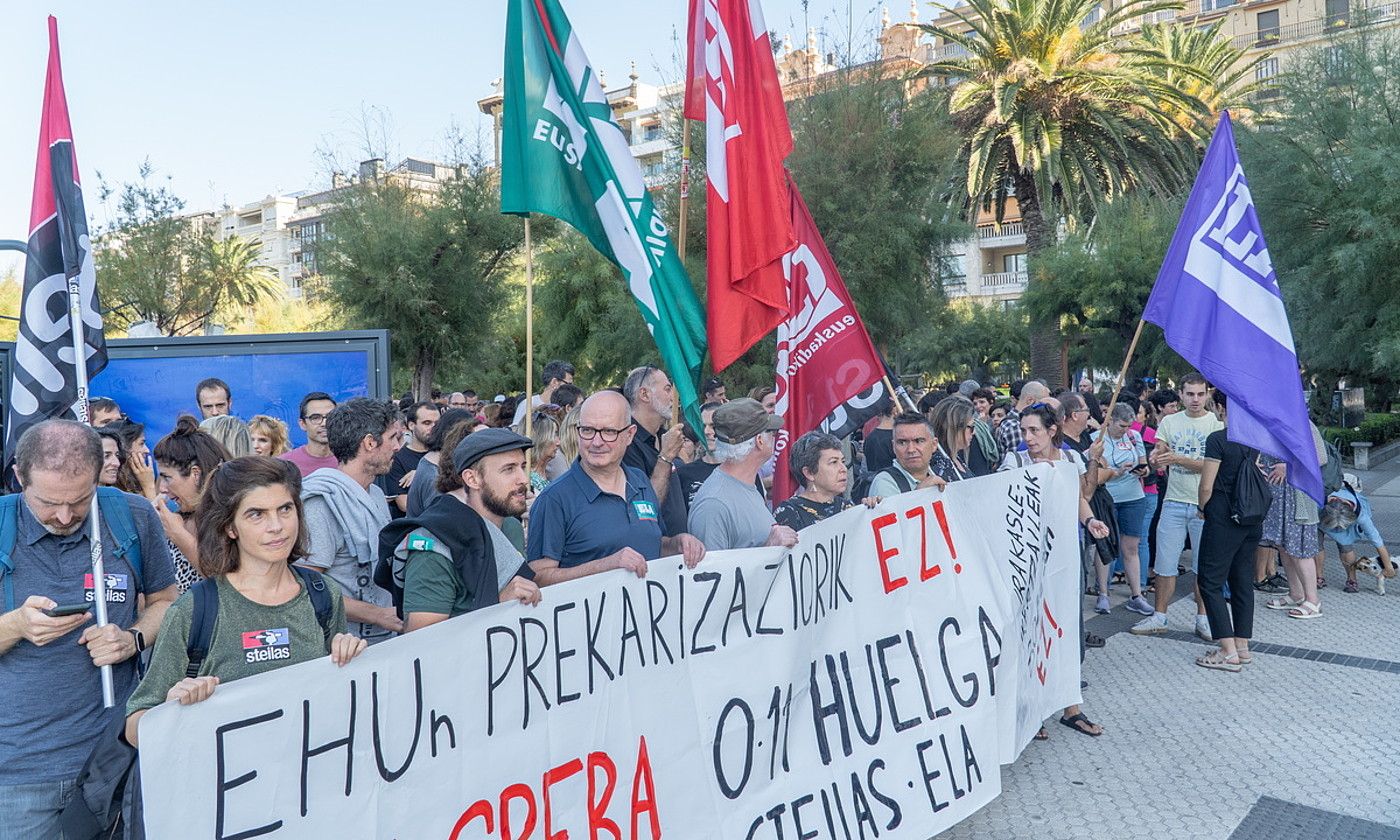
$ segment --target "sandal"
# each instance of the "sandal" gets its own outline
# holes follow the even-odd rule
[[[1296,608],[1304,602],[1303,600],[1294,600],[1287,596],[1273,598],[1266,602],[1264,606],[1269,609],[1276,610],[1290,610]]]
[[[1039,741],[1045,741],[1049,739],[1049,734],[1043,725],[1034,736],[1034,740]]]
[[[1291,618],[1308,620],[1323,617],[1320,608],[1320,603],[1316,604],[1304,601],[1288,611],[1288,616]]]
[[[1085,646],[1089,648],[1103,648],[1106,644],[1106,639],[1091,632],[1086,634],[1085,642]]]
[[[1194,663],[1204,668],[1237,673],[1241,671],[1242,664],[1238,657],[1229,657],[1225,655],[1222,649],[1216,648],[1207,653],[1196,658]]]
[[[1325,577],[1317,577],[1316,584],[1319,589],[1326,588],[1328,584]]]
[[[1254,660],[1252,654],[1247,652],[1243,653],[1237,653],[1237,659],[1242,666],[1251,664]]]
[[[1349,593],[1356,593],[1359,591],[1358,582],[1355,580],[1347,580],[1344,586],[1344,592]]]
[[[1081,734],[1093,737],[1099,737],[1103,731],[1101,726],[1097,732],[1091,730],[1092,728],[1098,726],[1081,712],[1071,717],[1062,717],[1058,720],[1061,724],[1066,726]]]

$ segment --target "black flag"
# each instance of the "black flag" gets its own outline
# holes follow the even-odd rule
[[[87,401],[87,393],[80,393],[70,314],[69,282],[76,278],[80,301],[87,378],[99,373],[108,361],[97,294],[93,257],[61,71],[55,18],[49,17],[50,48],[34,186],[18,335],[14,351],[5,426],[5,452],[12,459],[15,444],[27,428],[48,418],[76,415],[76,404]]]

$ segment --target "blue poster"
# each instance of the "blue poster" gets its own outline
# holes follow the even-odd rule
[[[304,445],[306,438],[297,421],[300,400],[312,391],[325,391],[338,401],[372,394],[372,362],[365,348],[324,352],[302,352],[184,356],[166,355],[130,358],[112,357],[104,370],[91,382],[91,395],[115,399],[129,418],[145,425],[147,442],[152,448],[159,439],[172,430],[179,415],[188,414],[200,418],[194,387],[205,378],[216,377],[228,383],[232,392],[232,413],[245,421],[258,414],[266,414],[286,422],[293,446]]]

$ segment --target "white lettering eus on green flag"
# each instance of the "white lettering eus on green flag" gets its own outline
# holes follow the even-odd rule
[[[580,231],[601,253],[618,266],[672,376],[681,404],[695,428],[702,428],[699,415],[699,382],[706,346],[704,313],[621,129],[613,122],[611,109],[595,73],[558,0],[509,0],[504,79],[504,120],[501,145],[502,213],[538,212],[561,219]]]
[[[646,579],[619,570],[545,588],[539,605],[498,604],[377,645],[341,669],[325,658],[219,686],[205,703],[157,706],[139,724],[146,827],[151,840],[252,837],[448,840],[577,838],[699,840],[794,837],[926,839],[963,819],[1000,794],[1000,765],[1015,759],[1048,714],[1079,701],[1077,476],[1071,467],[1043,465],[890,498],[872,511],[861,506],[802,531],[797,547],[715,552],[690,571],[675,558],[653,561]]]

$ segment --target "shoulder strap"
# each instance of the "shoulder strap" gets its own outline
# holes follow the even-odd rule
[[[211,578],[197,582],[192,588],[193,607],[191,623],[187,644],[187,663],[186,678],[196,678],[211,645],[219,607],[219,598],[216,580]]]
[[[14,570],[14,561],[10,557],[14,552],[14,541],[20,538],[20,494],[11,492],[10,496],[0,496],[0,580],[4,580],[4,609],[7,613],[14,609],[14,582],[9,579]]]
[[[143,591],[144,577],[140,541],[124,492],[111,487],[99,487],[98,492],[99,511],[103,521],[114,540],[114,554],[126,560],[135,578],[135,591]]]
[[[19,494],[0,496],[0,578],[3,582],[5,605],[5,611],[9,612],[15,609],[13,586],[11,576],[14,567],[11,556],[17,542]]]
[[[893,465],[883,471],[893,479],[902,492],[909,492],[914,488],[909,480],[897,466]]]
[[[321,573],[315,570],[293,565],[292,569],[302,581],[306,588],[318,621],[323,633],[328,632],[333,612],[333,603]]]

